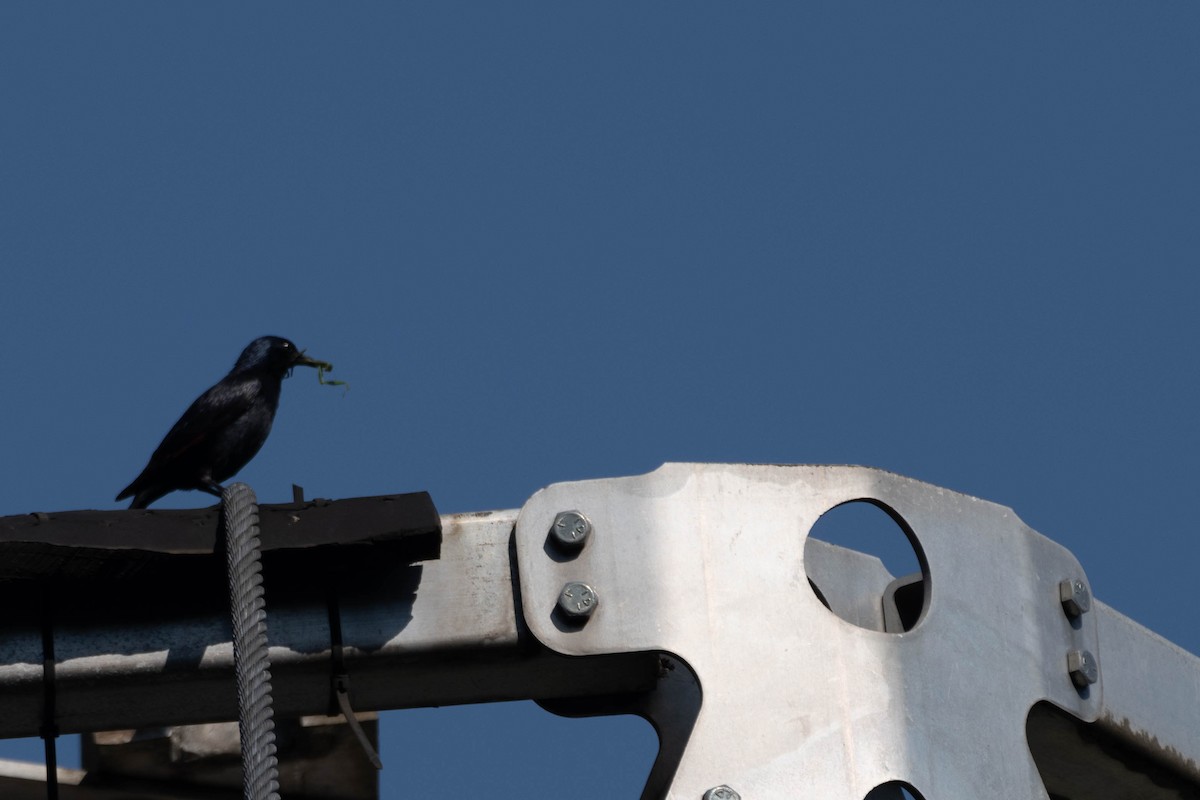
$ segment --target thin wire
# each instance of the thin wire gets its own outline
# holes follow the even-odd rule
[[[57,762],[56,741],[58,734],[56,719],[55,653],[53,629],[52,594],[49,589],[43,596],[42,637],[43,661],[43,718],[40,734],[44,744],[47,800],[58,800],[59,790],[57,779]]]

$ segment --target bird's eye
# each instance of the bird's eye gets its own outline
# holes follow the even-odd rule
[[[290,342],[285,342],[281,346],[285,349],[290,349],[292,346]]]

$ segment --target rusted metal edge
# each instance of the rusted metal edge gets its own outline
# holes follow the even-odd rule
[[[1200,719],[1200,659],[1101,602],[1094,603],[1098,617],[1101,647],[1100,673],[1104,694],[1104,708],[1101,718],[1096,724],[1108,734],[1200,785],[1200,737],[1196,734]]]

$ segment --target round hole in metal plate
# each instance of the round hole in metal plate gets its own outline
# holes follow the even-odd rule
[[[928,568],[917,537],[908,524],[895,510],[877,500],[858,499],[843,503],[825,512],[812,527],[805,542],[804,561],[810,585],[824,606],[843,619],[865,629],[901,634],[915,627],[924,611],[929,580]]]
[[[924,800],[923,796],[908,783],[900,781],[891,781],[880,785],[867,794],[864,800]]]

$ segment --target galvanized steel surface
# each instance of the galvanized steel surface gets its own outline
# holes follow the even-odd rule
[[[570,656],[652,649],[677,654],[697,675],[704,699],[668,796],[695,799],[719,784],[733,786],[743,797],[860,800],[876,787],[894,780],[910,783],[928,800],[1047,797],[1025,741],[1025,717],[1033,703],[1046,700],[1085,720],[1096,720],[1102,707],[1104,656],[1093,613],[1070,619],[1061,606],[1059,582],[1086,575],[1070,552],[1027,527],[1007,508],[878,470],[850,467],[669,464],[645,476],[558,484],[537,493],[523,508],[517,526],[517,555],[525,620],[535,635],[548,646]],[[803,541],[818,518],[837,504],[868,499],[893,513],[911,530],[926,574],[926,604],[918,625],[907,633],[884,633],[848,623],[826,609],[807,585]],[[564,508],[586,514],[597,532],[578,559],[547,558],[546,531]],[[555,612],[560,589],[571,581],[587,582],[604,599],[585,626],[565,626]],[[1101,667],[1099,684],[1077,690],[1066,668],[1069,651],[1094,653]]]

